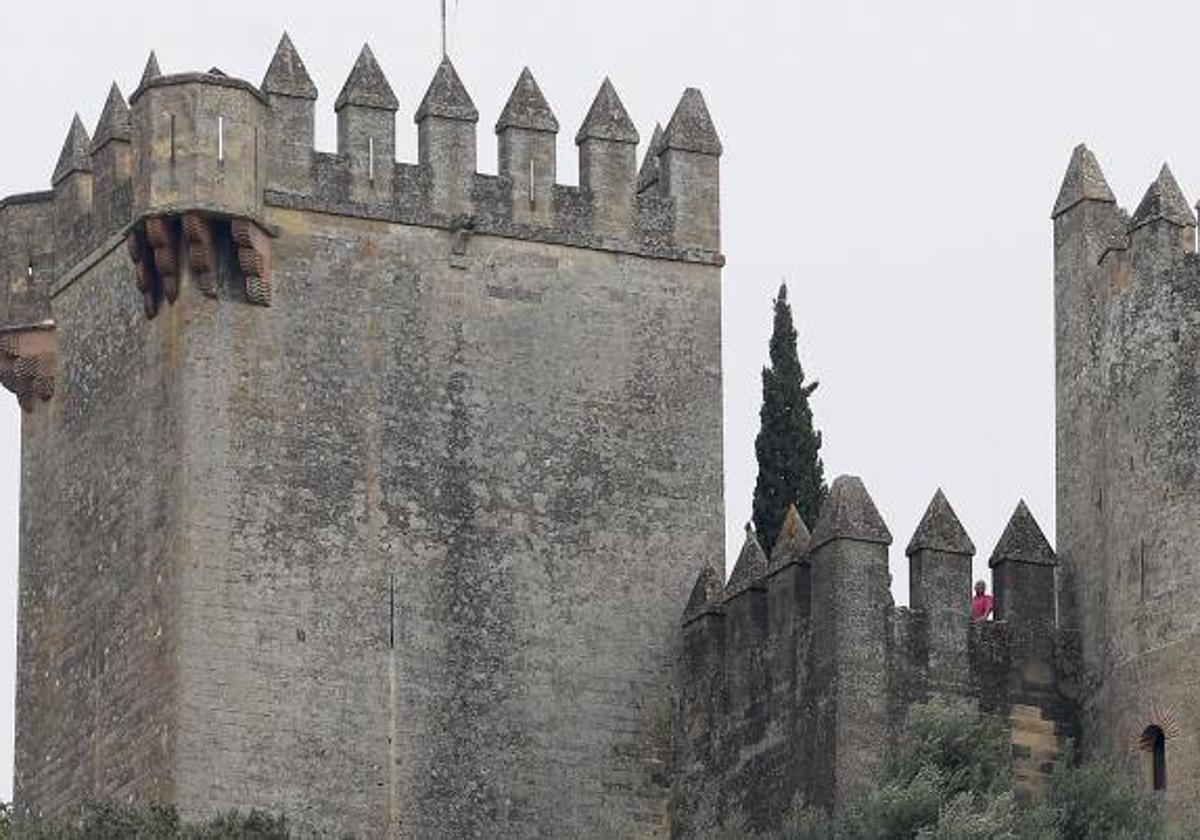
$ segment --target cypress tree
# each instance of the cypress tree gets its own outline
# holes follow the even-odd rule
[[[776,540],[789,505],[795,504],[801,517],[810,528],[814,526],[827,490],[819,451],[822,441],[820,432],[814,430],[809,398],[818,385],[816,381],[806,385],[796,346],[797,333],[794,327],[786,287],[783,283],[774,302],[774,325],[769,347],[771,364],[762,371],[763,402],[760,414],[761,425],[755,446],[759,469],[753,502],[753,520],[760,544],[769,553]]]

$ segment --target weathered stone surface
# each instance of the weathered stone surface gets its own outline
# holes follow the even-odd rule
[[[664,147],[664,131],[661,124],[656,124],[638,176],[637,191],[641,193],[658,185],[660,178],[660,170],[659,157]]]
[[[56,185],[75,172],[88,173],[92,171],[90,152],[91,141],[80,117],[77,113],[73,119],[51,178],[51,184]]]
[[[810,549],[814,551],[826,542],[836,539],[843,539],[889,545],[892,539],[891,534],[858,476],[840,476],[831,485],[816,526],[813,530]]]
[[[576,143],[581,144],[588,140],[601,140],[622,143],[638,144],[639,135],[621,100],[610,80],[606,76],[576,136]]]
[[[732,598],[751,586],[761,586],[763,577],[767,571],[768,561],[750,525],[746,525],[744,544],[743,545],[726,585],[726,599]]]
[[[377,61],[369,45],[365,43],[335,103],[335,110],[339,111],[348,106],[355,106],[385,110],[393,112],[399,110],[399,102]]]
[[[478,112],[449,57],[444,56],[415,114],[415,120],[419,122],[430,116],[476,123],[479,118]]]
[[[714,156],[720,156],[724,151],[702,93],[696,88],[687,88],[684,93],[673,114],[664,133],[663,145],[665,149],[672,149]]]
[[[90,151],[93,155],[111,141],[130,142],[132,131],[129,108],[115,81],[111,87],[96,128],[91,144]]]
[[[282,37],[262,82],[261,89],[268,94],[276,94],[295,98],[315,100],[319,93],[311,78],[303,61],[286,31]]]
[[[153,80],[161,76],[162,74],[155,52],[152,50],[149,55],[142,75],[139,84],[139,90]]]
[[[1074,150],[1052,211],[1052,218],[1056,218],[1084,201],[1097,201],[1110,204],[1115,203],[1115,198],[1093,153],[1084,145],[1080,143]]]
[[[542,92],[529,68],[525,67],[522,71],[514,88],[501,113],[496,125],[496,133],[513,128],[542,132],[557,133],[559,129],[559,124]]]
[[[724,587],[723,577],[717,569],[706,564],[699,574],[688,599],[684,614],[684,623],[693,619],[708,608],[720,604],[723,599]]]
[[[975,547],[957,517],[942,490],[938,488],[907,547],[906,554],[911,557],[916,552],[922,550],[930,550],[956,554],[974,555]]]
[[[1129,224],[1130,232],[1150,223],[1162,220],[1180,227],[1196,227],[1196,217],[1181,190],[1168,165],[1164,163],[1157,178],[1150,186],[1134,213]]]
[[[806,557],[811,541],[810,533],[794,504],[788,506],[778,537],[770,555],[770,565],[775,568],[788,563],[799,562]]]
[[[1026,504],[1021,499],[1005,528],[989,560],[989,565],[994,566],[1003,561],[1009,561],[1028,564],[1057,565],[1057,559],[1053,549],[1050,545]]]
[[[720,254],[676,242],[673,199],[635,195],[630,173],[624,226],[600,229],[607,194],[557,184],[544,144],[514,142],[511,167],[531,172],[532,201],[506,178],[477,173],[457,128],[475,126],[429,106],[420,165],[394,162],[394,97],[367,52],[339,101],[339,155],[311,150],[312,100],[285,42],[261,89],[223,73],[151,74],[130,101],[132,131],[127,164],[115,158],[49,193],[0,201],[0,266],[9,285],[7,324],[42,301],[53,312],[59,344],[53,396],[25,416],[17,796],[21,816],[66,813],[84,797],[177,802],[189,816],[232,807],[282,810],[304,831],[399,837],[669,836],[680,613],[700,559],[721,557]],[[101,186],[130,196],[99,223]],[[694,624],[722,621],[723,602]],[[506,128],[552,141],[552,131]],[[765,677],[760,657],[744,674]]]

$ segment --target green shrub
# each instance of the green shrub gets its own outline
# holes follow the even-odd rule
[[[244,815],[233,812],[196,825],[183,822],[173,807],[154,805],[139,809],[107,803],[92,803],[85,806],[81,819],[77,823],[49,822],[27,828],[22,835],[29,840],[290,840],[291,834],[285,819],[254,810]],[[8,840],[8,834],[0,834],[0,840]]]

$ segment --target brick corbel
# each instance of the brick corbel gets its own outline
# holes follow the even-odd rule
[[[231,224],[232,236],[237,252],[238,262],[244,277],[246,298],[252,303],[263,306],[270,306],[272,287],[271,283],[272,265],[271,243],[269,235],[253,221],[242,218],[234,218]]]
[[[181,272],[184,267],[202,293],[211,298],[218,298],[219,255],[218,239],[229,233],[238,269],[242,276],[247,302],[263,306],[270,306],[272,287],[272,264],[271,239],[275,234],[259,221],[241,217],[232,217],[206,209],[149,217],[131,226],[126,240],[129,253],[135,268],[135,282],[143,297],[145,312],[148,318],[154,318],[163,299],[173,303],[178,297]]]
[[[36,398],[46,402],[53,397],[58,364],[57,353],[57,331],[53,320],[35,324],[0,328],[0,384],[15,394],[22,409],[28,413],[34,408]]]

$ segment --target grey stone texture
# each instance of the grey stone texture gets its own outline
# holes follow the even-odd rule
[[[674,832],[677,837],[691,837],[740,815],[756,829],[775,829],[796,799],[837,806],[876,781],[910,706],[936,695],[965,699],[1009,720],[1019,795],[1035,795],[1044,788],[1049,769],[1061,758],[1068,738],[1077,735],[1079,636],[1056,627],[1053,581],[1036,594],[1015,586],[1016,597],[1029,599],[1006,620],[972,623],[969,612],[973,544],[939,489],[909,543],[911,608],[895,608],[889,593],[887,549],[892,537],[860,479],[843,476],[835,481],[811,536],[792,509],[765,569],[752,533],[723,593],[711,570],[702,571],[684,612]],[[1042,542],[1027,546],[1010,537],[997,546],[1000,567],[1019,565],[1054,572],[1040,552],[1045,542],[1032,518],[1021,517],[1013,529],[1019,537],[1037,536]],[[1037,555],[1037,564],[1015,561]]]
[[[924,611],[928,630],[929,679],[935,688],[950,693],[960,693],[964,687],[959,683],[968,673],[968,636],[962,632],[964,621],[969,616],[970,604],[962,593],[971,591],[971,563],[975,548],[940,487],[936,492],[906,549],[909,560],[911,608]]]
[[[311,149],[314,91],[295,45],[283,38],[261,89],[217,71],[162,75],[154,58],[129,104],[127,137],[116,90],[93,142],[74,124],[51,192],[0,200],[0,263],[6,288],[0,383],[29,347],[57,350],[54,394],[26,403],[23,427],[16,799],[19,821],[72,813],[85,798],[176,802],[189,816],[254,806],[285,812],[303,830],[403,838],[671,837],[680,615],[696,570],[723,558],[720,337],[721,257],[714,245],[677,235],[677,209],[715,195],[716,183],[688,181],[634,195],[632,142],[624,194],[554,184],[555,119],[527,74],[497,130],[509,160],[495,176],[474,171],[475,111],[451,64],[441,66],[420,113],[418,163],[394,161],[396,96],[366,48],[337,101],[339,153]],[[710,572],[711,610],[725,610],[719,577]],[[532,202],[516,180],[533,163]],[[621,203],[620,226],[602,201]]]
[[[1093,187],[1072,203],[1059,202],[1054,218],[1057,385],[1057,547],[1063,624],[1079,631],[1084,670],[1080,678],[1084,749],[1122,757],[1136,767],[1148,765],[1140,739],[1147,726],[1158,726],[1166,733],[1167,809],[1176,818],[1200,790],[1200,694],[1200,619],[1195,608],[1200,592],[1194,548],[1200,543],[1200,486],[1197,482],[1200,424],[1196,410],[1199,296],[1195,217],[1165,165],[1132,218],[1118,207],[1092,154],[1080,148],[1070,162],[1068,182],[1086,159]]]
[[[552,219],[557,167],[556,156],[556,136],[559,130],[559,124],[530,70],[526,67],[522,71],[496,125],[499,177],[508,184],[512,219],[521,223],[545,225]]]
[[[727,586],[722,575],[720,141],[701,93],[690,88],[637,167],[637,130],[607,81],[578,133],[581,185],[556,183],[557,120],[528,69],[496,123],[499,173],[476,172],[477,110],[451,63],[443,61],[417,111],[418,162],[395,161],[397,97],[366,47],[337,99],[338,153],[313,151],[316,90],[293,43],[284,35],[260,88],[218,71],[163,75],[153,54],[128,106],[114,86],[92,139],[76,118],[47,191],[0,199],[0,382],[18,395],[23,412],[16,786],[18,821],[71,813],[86,798],[176,802],[188,815],[255,806],[284,811],[304,830],[399,838],[688,837],[737,813],[769,829],[798,797],[836,806],[877,775],[909,706],[936,694],[964,697],[1010,720],[1019,795],[1036,795],[1068,737],[1139,762],[1141,731],[1156,724],[1168,735],[1169,811],[1175,815],[1200,785],[1194,561],[1199,524],[1195,217],[1165,167],[1132,219],[1115,201],[1091,152],[1076,148],[1054,210],[1057,395],[1058,553],[1022,503],[992,555],[1000,620],[972,624],[967,610],[973,543],[939,490],[908,545],[912,607],[892,605],[886,561],[892,535],[859,479],[839,477],[816,524],[790,511],[776,546],[760,546],[751,532]]]

